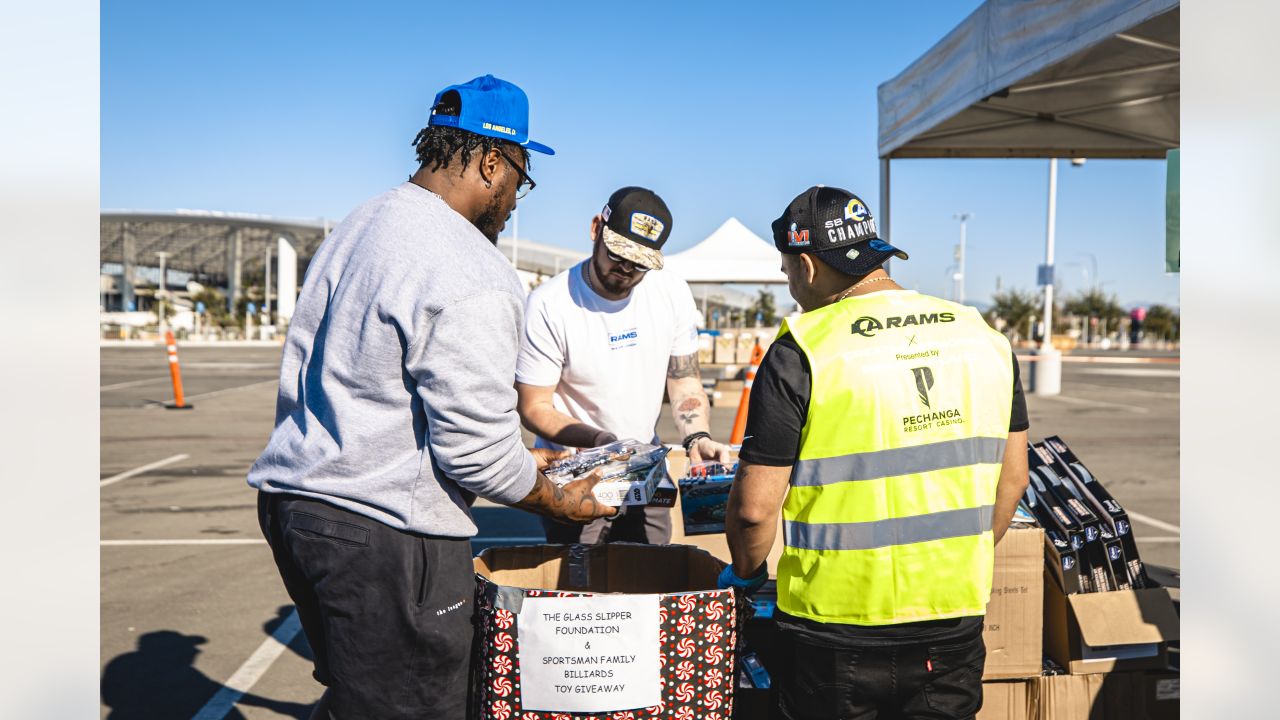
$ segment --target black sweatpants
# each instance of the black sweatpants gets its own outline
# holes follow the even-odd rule
[[[285,494],[259,493],[259,519],[286,588],[297,607],[304,632],[315,654],[315,678],[328,687],[329,712],[337,720],[360,718],[438,718],[442,720],[465,720],[475,586],[469,539],[436,537],[397,530],[371,519],[310,498]]]

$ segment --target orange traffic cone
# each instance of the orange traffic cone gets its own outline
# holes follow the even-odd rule
[[[165,406],[169,409],[190,409],[194,406],[185,403],[179,363],[175,339],[171,331],[166,331],[165,336],[167,348],[169,366],[174,394],[174,402]]]
[[[742,443],[745,431],[751,388],[764,354],[763,348],[757,340],[754,346],[750,363],[745,380],[744,387],[730,437],[730,445],[738,445]]]

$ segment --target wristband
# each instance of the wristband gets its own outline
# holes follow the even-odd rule
[[[687,455],[690,451],[690,449],[693,443],[702,438],[711,438],[710,432],[700,431],[698,432],[692,433],[685,437],[682,443]]]

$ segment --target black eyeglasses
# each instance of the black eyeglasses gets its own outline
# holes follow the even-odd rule
[[[652,268],[639,264],[627,258],[615,254],[606,248],[606,255],[610,261],[615,263],[629,265],[637,271],[643,273],[649,272]]]
[[[521,181],[517,188],[516,196],[517,200],[521,199],[527,195],[527,193],[536,187],[536,183],[527,173],[527,172],[516,163],[507,155],[501,151],[498,153],[518,172],[521,177]]]

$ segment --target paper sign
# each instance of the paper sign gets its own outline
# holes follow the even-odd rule
[[[661,702],[660,657],[658,595],[601,595],[569,598],[526,597],[517,618],[522,705],[527,710],[574,712],[608,712],[656,706]]]

